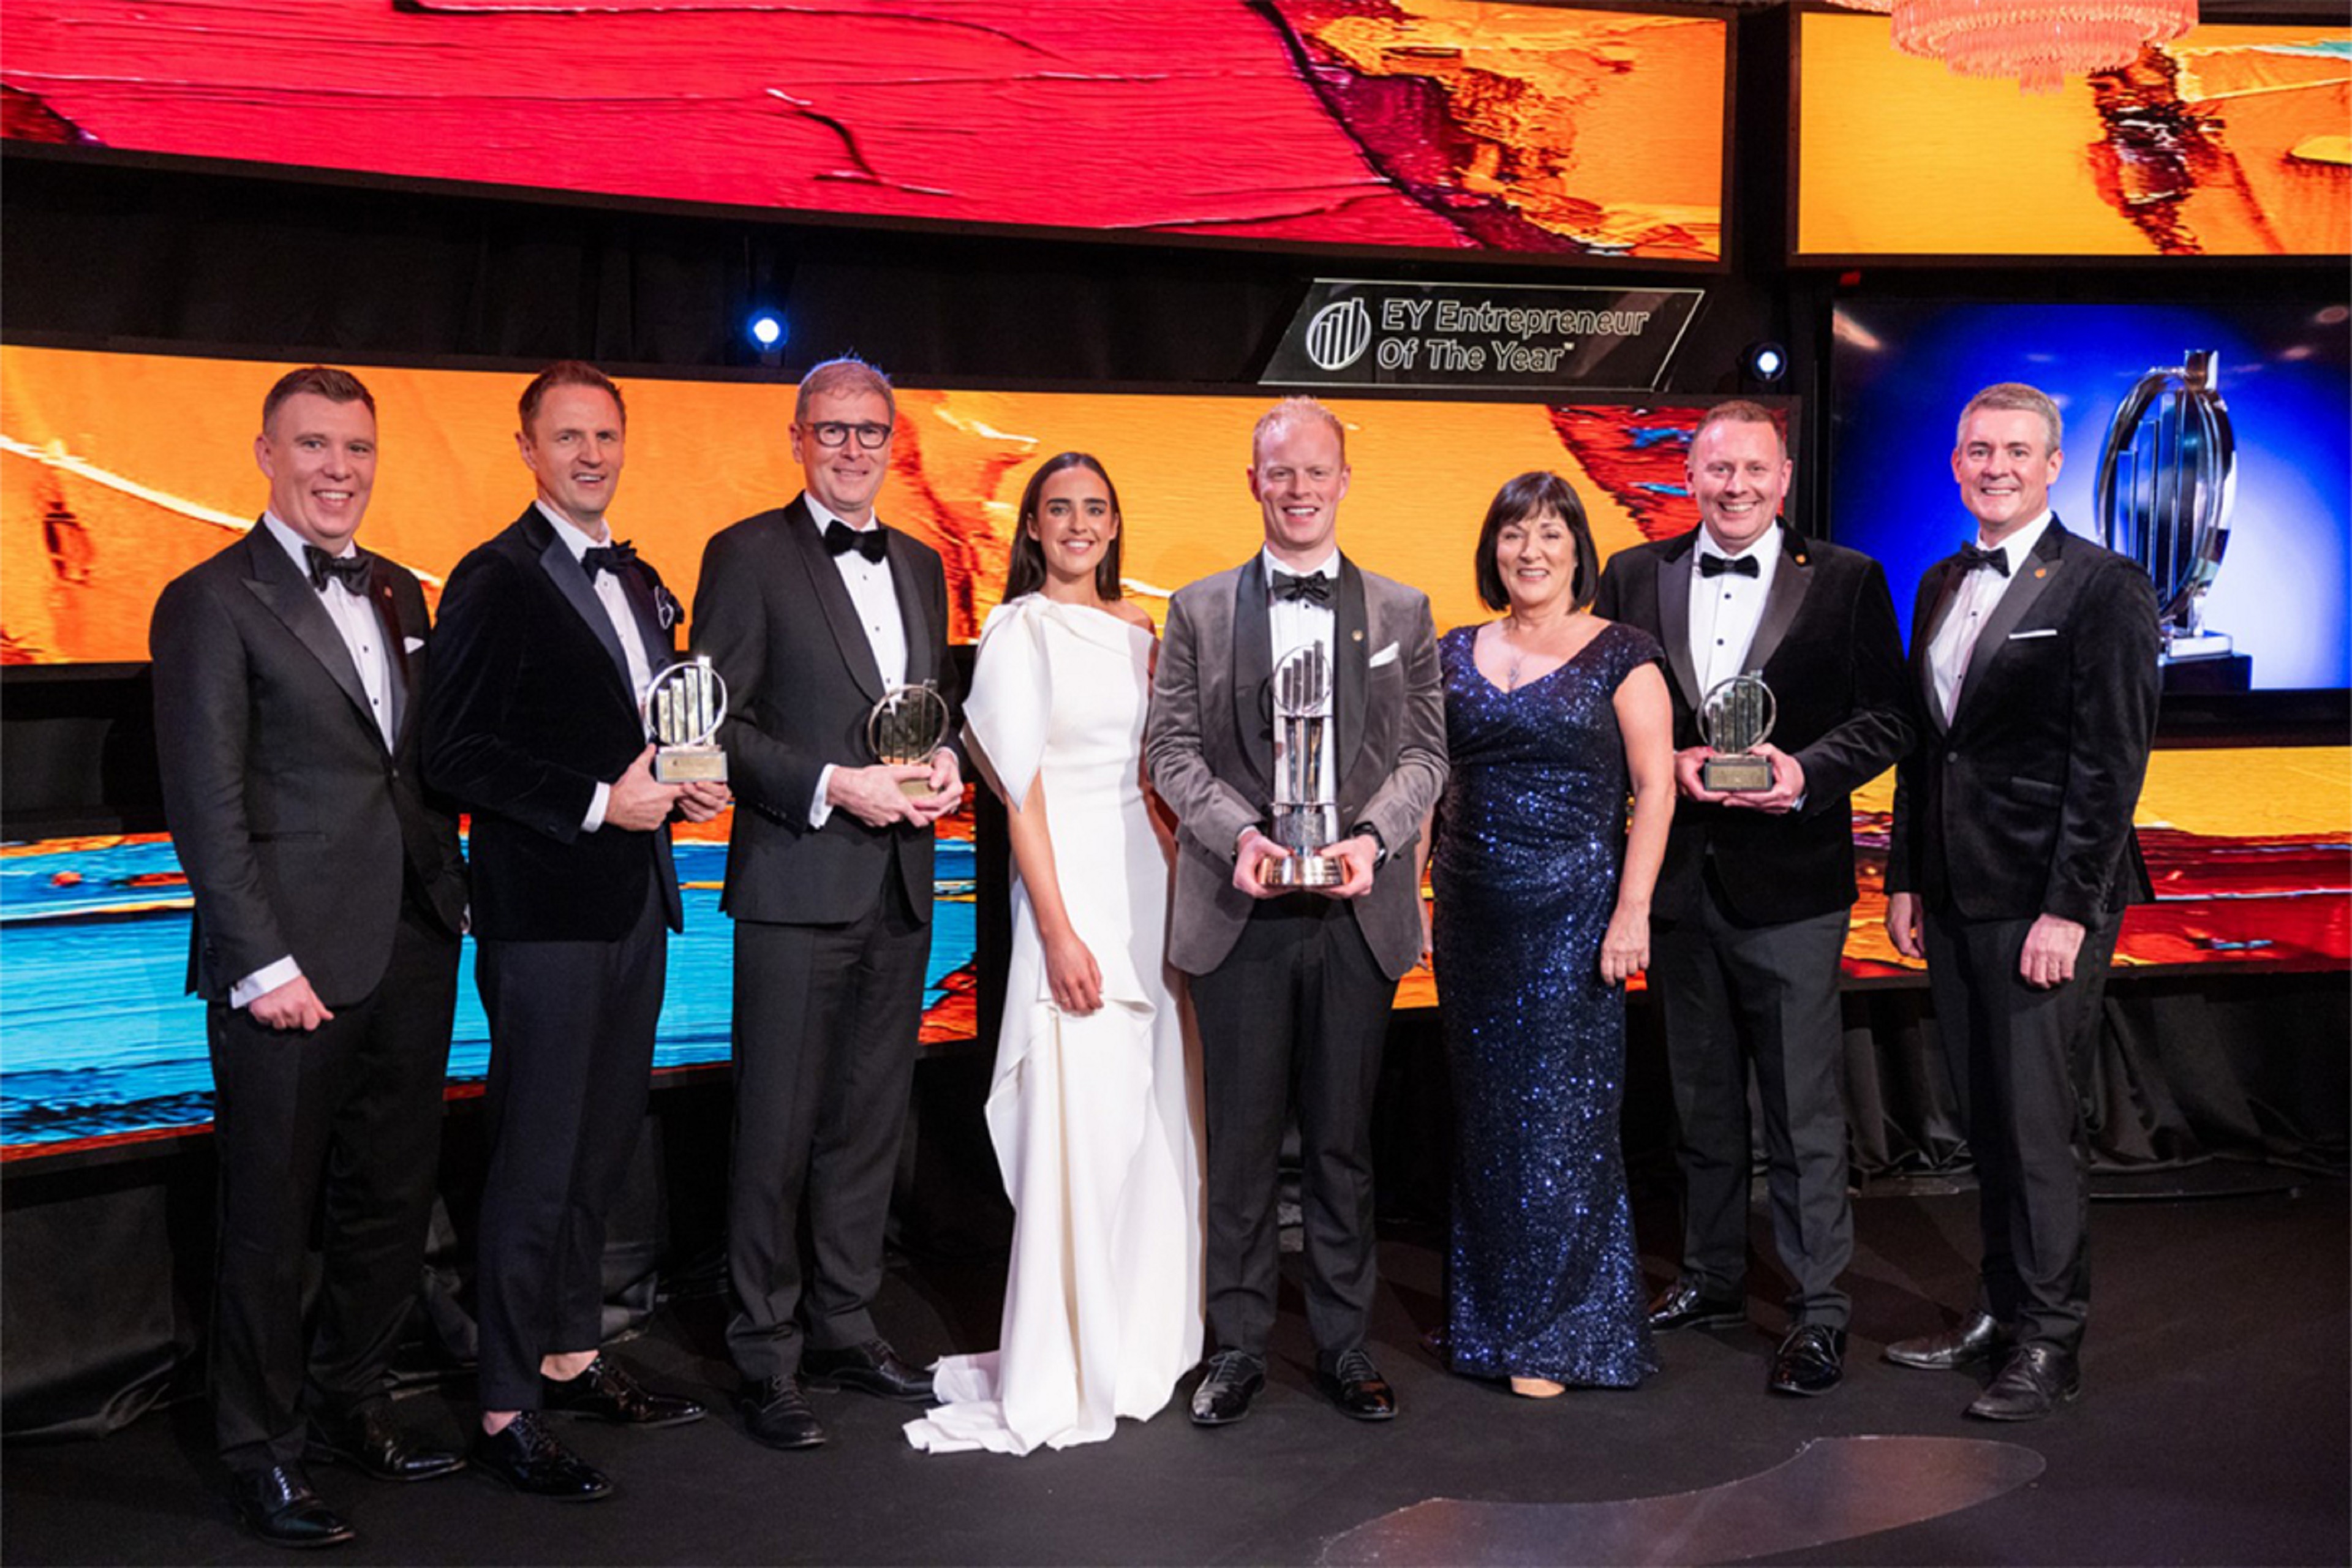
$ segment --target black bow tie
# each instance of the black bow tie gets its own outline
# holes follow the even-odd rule
[[[1982,549],[1973,543],[1963,543],[1957,557],[1964,574],[1979,567],[1987,567],[2005,579],[2010,574],[2010,563],[2004,549]]]
[[[1752,556],[1731,558],[1703,552],[1698,559],[1702,578],[1710,579],[1727,574],[1755,579],[1761,575],[1758,561]]]
[[[609,573],[619,578],[622,569],[635,563],[636,553],[631,543],[624,542],[609,545],[592,546],[585,550],[581,558],[583,567],[591,577],[592,584],[598,572]]]
[[[1277,571],[1273,574],[1273,590],[1277,599],[1295,603],[1303,601],[1328,608],[1331,599],[1331,581],[1323,574],[1296,574]]]
[[[824,543],[829,554],[837,557],[854,550],[869,562],[879,563],[884,559],[887,549],[887,539],[882,529],[854,530],[838,521],[827,522],[824,534]]]
[[[323,592],[330,578],[340,578],[350,592],[362,598],[366,596],[370,584],[373,557],[361,551],[340,556],[331,555],[318,545],[305,544],[304,552],[310,581],[314,589]]]

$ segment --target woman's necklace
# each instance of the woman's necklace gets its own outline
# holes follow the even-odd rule
[[[1503,640],[1509,654],[1509,661],[1506,674],[1506,691],[1515,692],[1519,683],[1522,666],[1530,654],[1549,650],[1523,647],[1514,639],[1514,632],[1525,635],[1526,627],[1515,612],[1506,613],[1502,628]],[[1554,623],[1556,626],[1565,628],[1573,622],[1576,614],[1572,612]]]

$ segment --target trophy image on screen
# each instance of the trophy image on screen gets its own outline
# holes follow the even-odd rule
[[[1702,734],[1717,753],[1701,763],[1701,783],[1706,789],[1718,793],[1751,793],[1769,790],[1774,783],[1771,761],[1752,752],[1769,738],[1776,719],[1775,699],[1759,672],[1752,671],[1720,681],[1704,697],[1696,717]]]
[[[2152,368],[2140,377],[2113,416],[2103,449],[2095,491],[2100,542],[2140,563],[2157,589],[2165,663],[2231,659],[2231,638],[2201,626],[2202,599],[2215,580],[2227,544],[2235,492],[2236,458],[2231,422],[2218,386],[2217,355],[2211,351],[2189,351],[2181,366]],[[2210,683],[2243,689],[2250,670]]]
[[[930,683],[892,687],[872,709],[866,725],[866,741],[877,762],[887,764],[925,766],[948,738],[951,717],[945,700]],[[901,780],[900,788],[909,797],[921,797],[932,793],[927,780]]]
[[[1322,760],[1329,747],[1333,689],[1332,668],[1328,653],[1318,644],[1293,651],[1276,669],[1271,680],[1275,729],[1276,797],[1272,805],[1272,839],[1292,854],[1287,858],[1261,861],[1261,879],[1268,888],[1315,889],[1339,886],[1345,879],[1340,861],[1319,852],[1338,838],[1337,801],[1321,797]]]
[[[661,784],[727,781],[728,758],[714,738],[728,711],[725,683],[705,656],[670,665],[653,677],[640,706],[648,736],[657,746],[652,774]]]

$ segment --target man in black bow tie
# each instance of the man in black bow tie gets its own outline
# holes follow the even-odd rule
[[[2097,1029],[2104,983],[2126,905],[2153,895],[2132,822],[2152,742],[2160,685],[2154,587],[2144,569],[2066,531],[2052,510],[2048,491],[2063,468],[2060,412],[2046,394],[2018,383],[1982,390],[1963,409],[1951,466],[1978,538],[1924,574],[1916,602],[1911,658],[1915,696],[1927,719],[1921,748],[1898,772],[1886,875],[1888,934],[1900,952],[1926,960],[1941,1037],[1977,1169],[1983,1247],[1978,1301],[1958,1328],[1886,1347],[1896,1364],[1930,1370],[1995,1364],[1998,1373],[1967,1413],[1989,1420],[2039,1419],[2080,1394],[2077,1358],[2087,1312],[2086,1174],[2081,1150],[2083,1072]]]
[[[1680,1277],[1651,1307],[1657,1331],[1744,1324],[1752,1140],[1748,1086],[1751,1060],[1765,1131],[1769,1209],[1778,1252],[1791,1279],[1789,1329],[1768,1373],[1768,1388],[1785,1394],[1825,1394],[1842,1380],[1851,1302],[1840,1281],[1853,1249],[1843,1093],[1842,955],[1856,888],[1849,795],[1909,749],[1914,734],[1902,691],[1902,649],[1889,590],[1876,562],[1801,533],[1780,516],[1794,468],[1770,411],[1739,401],[1711,408],[1695,431],[1685,468],[1701,522],[1692,532],[1618,552],[1603,574],[1594,612],[1648,630],[1665,647],[1672,677],[1679,799],[1654,899],[1651,986],[1663,1009],[1685,1207]],[[1756,749],[1771,763],[1771,786],[1748,794],[1708,790],[1701,772],[1711,752],[1696,715],[1720,681],[1760,671],[1778,708],[1770,741]]]
[[[417,1480],[462,1468],[460,1457],[393,1424],[383,1373],[417,1289],[434,1181],[466,889],[453,814],[419,787],[416,702],[430,634],[423,592],[409,571],[359,552],[353,540],[371,496],[378,453],[373,398],[349,373],[316,365],[284,375],[267,395],[255,456],[270,486],[269,508],[249,533],[169,584],[152,625],[156,721],[167,820],[194,900],[189,988],[205,998],[215,1089],[221,1232],[211,1363],[216,1436],[242,1522],[272,1544],[315,1547],[351,1539],[351,1530],[310,1489],[304,1457],[335,1458],[383,1480]],[[322,1229],[323,1280],[315,1334],[303,1333],[304,1261],[315,1213]]]
[[[619,388],[593,365],[563,361],[535,376],[520,399],[519,452],[536,480],[537,498],[515,522],[458,563],[443,595],[443,637],[427,702],[425,763],[431,780],[470,811],[477,978],[492,1035],[484,1115],[490,1143],[478,1245],[480,1426],[473,1459],[522,1493],[577,1500],[605,1496],[611,1483],[548,1432],[548,1412],[643,1427],[682,1424],[704,1414],[694,1401],[648,1392],[614,1359],[602,1352],[604,1228],[640,1134],[665,980],[667,933],[684,925],[669,823],[710,820],[730,803],[723,784],[657,783],[640,705],[648,683],[674,657],[678,605],[650,565],[613,538],[605,520],[623,468],[626,417]]]
[[[899,1359],[871,1316],[884,1266],[884,1229],[918,1048],[932,903],[934,823],[961,804],[961,765],[951,745],[910,766],[881,763],[865,747],[868,715],[891,689],[933,684],[953,701],[946,589],[940,554],[874,515],[898,434],[896,396],[878,370],[846,357],[815,366],[799,386],[790,443],[805,481],[798,499],[724,529],[708,545],[695,600],[696,642],[728,684],[731,709],[721,736],[743,804],[733,819],[723,906],[735,921],[734,1063],[735,1118],[729,1242],[734,1310],[727,1331],[748,1432],[772,1447],[814,1447],[827,1437],[803,1389],[847,1386],[888,1398],[928,1401],[931,1377]],[[797,1229],[805,1202],[814,1268],[804,1280]]]

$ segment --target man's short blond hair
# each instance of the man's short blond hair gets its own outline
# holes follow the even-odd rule
[[[1342,466],[1346,461],[1346,437],[1344,424],[1325,405],[1312,396],[1300,395],[1286,397],[1262,416],[1254,428],[1252,444],[1253,466],[1265,443],[1278,434],[1300,424],[1318,422],[1329,430],[1338,444]]]
[[[894,423],[896,416],[895,397],[889,379],[877,368],[851,353],[813,366],[799,384],[793,418],[796,424],[805,424],[812,401],[818,395],[865,393],[879,395],[889,408]]]
[[[1772,411],[1756,402],[1741,399],[1717,404],[1707,410],[1692,432],[1691,447],[1695,451],[1700,436],[1713,426],[1728,424],[1764,424],[1773,428],[1784,460],[1789,455],[1786,434],[1781,421]]]
[[[2063,418],[2057,405],[2044,392],[2025,383],[2007,383],[1992,384],[1978,392],[1963,408],[1956,427],[1956,442],[1964,439],[1969,418],[1980,410],[2028,412],[2041,416],[2049,436],[2048,447],[2053,453],[2063,448]]]

